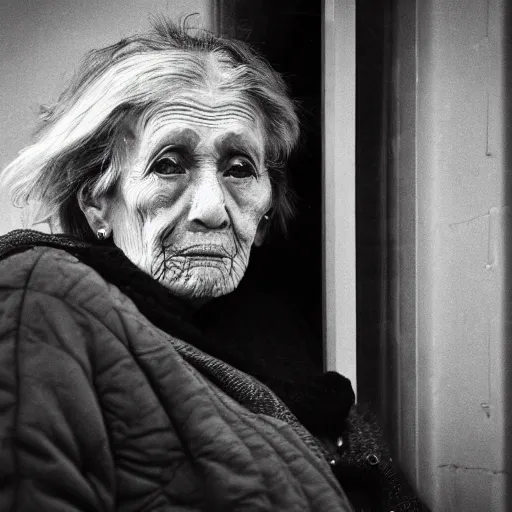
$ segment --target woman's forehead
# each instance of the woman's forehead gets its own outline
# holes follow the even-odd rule
[[[227,143],[252,146],[254,151],[263,151],[264,143],[264,134],[259,114],[241,94],[212,91],[196,90],[176,95],[168,101],[153,105],[136,120],[132,119],[129,126],[130,131],[140,150],[153,151],[155,147],[160,146],[166,143],[188,146],[194,148],[201,144],[208,144],[217,147]]]
[[[185,122],[214,128],[220,125],[239,124],[248,128],[255,128],[259,127],[260,114],[254,108],[241,92],[235,91],[229,93],[219,90],[200,89],[189,91],[174,95],[168,101],[159,102],[144,113],[141,120],[146,127],[157,129],[163,124]]]

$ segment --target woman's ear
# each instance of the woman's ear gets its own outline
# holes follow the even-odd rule
[[[110,218],[111,201],[103,194],[94,197],[91,193],[91,187],[85,183],[80,188],[77,194],[77,198],[79,206],[83,213],[93,233],[97,233],[101,229],[105,229],[107,232],[111,231]]]
[[[269,227],[271,218],[271,212],[269,211],[263,216],[258,225],[254,241],[254,245],[259,248],[263,244],[268,232]]]

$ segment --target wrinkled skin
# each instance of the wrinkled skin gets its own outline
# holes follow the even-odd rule
[[[264,165],[264,137],[258,117],[241,98],[233,94],[185,92],[143,122],[133,122],[123,130],[120,142],[119,161],[121,176],[113,197],[102,198],[94,216],[89,209],[85,212],[93,230],[104,221],[112,233],[114,242],[137,266],[151,275],[176,295],[197,303],[229,293],[235,289],[245,273],[252,245],[261,242],[263,219],[271,204],[271,183]]]

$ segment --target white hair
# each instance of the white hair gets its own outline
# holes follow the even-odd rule
[[[116,184],[119,170],[115,149],[116,134],[126,116],[140,116],[149,108],[169,100],[183,89],[216,88],[242,95],[261,116],[266,140],[266,159],[273,186],[274,216],[284,229],[292,211],[283,165],[298,141],[299,127],[294,103],[288,97],[284,82],[268,63],[242,42],[219,38],[203,30],[192,37],[186,30],[164,20],[148,35],[134,36],[107,48],[90,52],[74,81],[62,95],[56,104],[42,113],[43,125],[37,141],[20,152],[19,156],[4,169],[1,180],[10,186],[12,200],[18,207],[33,203],[32,222],[58,221],[63,231],[84,238],[90,237],[91,233],[78,205],[77,194],[85,188],[92,195],[108,193]]]

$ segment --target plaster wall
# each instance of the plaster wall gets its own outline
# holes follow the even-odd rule
[[[398,271],[395,280],[399,318],[395,347],[398,363],[396,413],[399,418],[396,440],[403,467],[433,511],[458,511],[473,512],[510,510],[508,468],[510,430],[507,426],[507,384],[510,374],[506,327],[508,323],[507,288],[509,260],[506,247],[511,215],[507,190],[508,173],[506,157],[507,95],[505,73],[510,55],[504,0],[433,0],[399,3],[396,15],[398,40],[394,64],[396,83],[394,161],[398,193],[395,214],[398,219],[396,257]]]

